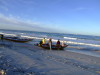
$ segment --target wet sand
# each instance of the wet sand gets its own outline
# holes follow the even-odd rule
[[[31,44],[25,43],[18,43],[5,41],[3,44],[0,41],[0,70],[3,70],[8,75],[100,75],[100,58],[98,57],[82,54],[68,51],[46,50],[38,47]]]

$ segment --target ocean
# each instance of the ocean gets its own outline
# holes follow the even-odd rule
[[[65,51],[69,51],[85,54],[95,56],[100,57],[100,36],[85,35],[74,34],[70,34],[56,33],[41,32],[32,31],[28,31],[16,30],[6,30],[0,29],[0,34],[4,34],[6,36],[20,35],[22,37],[34,38],[33,41],[32,41],[28,43],[35,45],[33,44],[39,43],[40,40],[45,37],[47,39],[52,38],[53,43],[54,45],[59,38],[61,40],[59,41],[64,41],[65,43],[69,45],[66,49],[65,47]]]

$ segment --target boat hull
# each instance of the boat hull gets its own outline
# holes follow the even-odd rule
[[[22,39],[15,37],[6,37],[3,39],[15,42],[25,43],[26,42],[32,41],[32,39]]]
[[[51,48],[53,50],[64,50],[64,48],[65,48],[69,45],[62,46],[60,45],[59,47],[55,45],[52,45]],[[36,44],[36,45],[45,49],[49,49],[50,51],[50,48],[48,44],[44,44],[42,45]]]

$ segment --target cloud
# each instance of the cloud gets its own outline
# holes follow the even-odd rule
[[[24,30],[37,31],[41,31],[46,32],[57,31],[49,28],[45,28],[47,27],[43,26],[43,24],[37,23],[30,20],[25,21],[20,19],[16,19],[18,18],[11,15],[10,16],[6,16],[2,14],[0,14],[0,28],[3,29],[11,29],[20,30]]]

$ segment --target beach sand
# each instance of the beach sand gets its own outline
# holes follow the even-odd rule
[[[18,43],[6,41],[2,42],[4,43],[0,42],[0,71],[3,70],[6,74],[7,75],[100,75],[100,58],[98,57],[96,57],[88,55],[72,52],[68,51],[46,50],[38,47],[31,44],[25,43]]]

